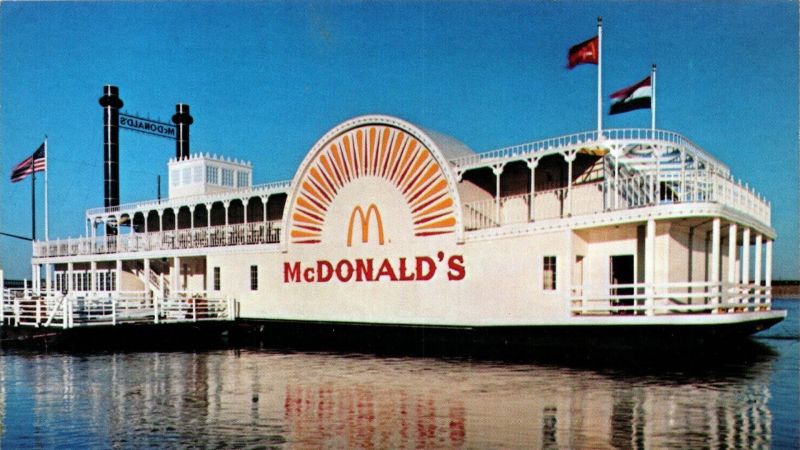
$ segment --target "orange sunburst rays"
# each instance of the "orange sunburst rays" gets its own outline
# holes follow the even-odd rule
[[[411,213],[415,236],[428,236],[453,232],[456,222],[453,202],[444,173],[428,148],[413,136],[397,128],[380,125],[360,126],[342,134],[326,144],[309,165],[300,183],[292,217],[291,236],[293,243],[320,243],[327,212],[339,191],[350,182],[363,177],[378,177],[389,181],[404,197]]]

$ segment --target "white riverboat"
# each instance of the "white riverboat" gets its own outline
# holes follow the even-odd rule
[[[3,311],[5,322],[65,327],[145,321],[158,323],[222,319],[271,325],[482,332],[506,337],[629,332],[656,337],[704,334],[718,336],[752,334],[782,320],[786,312],[771,309],[772,239],[769,202],[734,177],[727,166],[682,135],[668,131],[644,129],[610,129],[573,134],[477,153],[457,140],[393,116],[369,115],[349,119],[329,130],[310,148],[292,180],[254,186],[251,164],[209,154],[184,154],[169,161],[169,196],[165,199],[113,205],[85,211],[85,237],[33,242],[33,290],[20,298],[7,297]]]

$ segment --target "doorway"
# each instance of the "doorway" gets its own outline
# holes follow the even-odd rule
[[[621,288],[616,287],[612,287],[611,295],[614,297],[611,302],[612,306],[634,306],[634,301],[633,297],[634,289],[631,285],[635,282],[634,263],[634,255],[614,255],[610,257],[610,283],[612,286],[617,285],[629,285]],[[632,311],[627,311],[624,313],[632,313]]]

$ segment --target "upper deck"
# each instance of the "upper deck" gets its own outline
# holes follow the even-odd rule
[[[727,215],[772,237],[774,233],[770,226],[770,203],[745,184],[734,179],[728,167],[682,135],[670,131],[643,129],[607,129],[598,135],[597,131],[578,133],[452,158],[448,162],[461,199],[461,228],[463,238],[490,235],[506,226],[588,226],[625,221],[642,211],[664,218],[697,215]],[[33,258],[54,258],[139,252],[169,252],[199,248],[280,243],[284,241],[285,206],[293,188],[291,181],[282,181],[220,192],[130,203],[108,208],[94,208],[86,211],[86,237],[34,242]],[[98,227],[118,230],[117,234],[97,235]]]

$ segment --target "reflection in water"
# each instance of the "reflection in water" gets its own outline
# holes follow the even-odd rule
[[[10,447],[43,447],[85,445],[99,447],[185,446],[191,444],[220,448],[255,445],[350,448],[446,447],[639,448],[736,447],[763,448],[770,447],[772,416],[767,404],[774,356],[761,347],[761,356],[733,366],[715,362],[716,369],[703,368],[699,374],[677,364],[678,370],[671,371],[607,367],[574,367],[535,361],[490,361],[465,358],[423,358],[233,350],[198,353],[117,353],[91,356],[0,352],[0,442]]]

